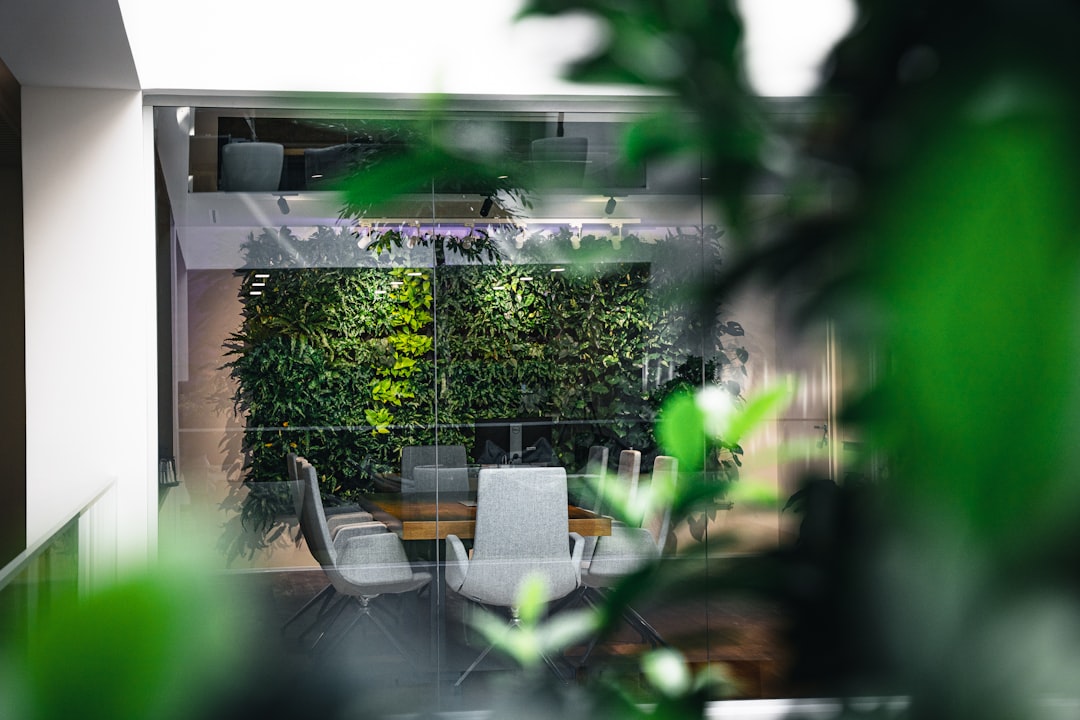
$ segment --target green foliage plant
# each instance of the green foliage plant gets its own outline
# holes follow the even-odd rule
[[[571,250],[568,232],[548,238],[536,235],[506,253],[508,262],[467,262],[468,256],[437,267],[398,264],[394,254],[411,249],[392,244],[374,253],[359,246],[352,233],[319,229],[305,240],[285,227],[249,237],[241,290],[242,326],[228,341],[229,371],[237,383],[236,410],[245,417],[244,456],[235,469],[251,485],[270,482],[239,504],[243,527],[254,532],[277,533],[279,517],[288,511],[287,493],[280,490],[286,453],[292,450],[314,462],[326,492],[348,497],[371,488],[377,474],[396,469],[403,445],[439,443],[459,442],[473,450],[476,422],[524,417],[554,423],[552,441],[559,462],[579,467],[590,444],[658,452],[653,426],[662,401],[675,390],[698,379],[728,377],[737,396],[749,354],[726,328],[690,311],[691,301],[675,292],[683,279],[666,276],[653,263],[620,258],[648,258],[659,248],[713,241],[719,236],[710,228],[673,232],[650,245],[628,234],[616,252],[609,237],[595,237],[578,251]],[[726,477],[736,472],[740,447],[710,450],[709,469]],[[581,252],[585,258],[559,273],[549,271],[558,253]],[[262,296],[249,293],[257,275],[269,275]],[[439,365],[434,366],[436,298]],[[438,427],[433,426],[435,401],[439,406]],[[375,256],[389,265],[369,266]]]
[[[1052,717],[1049,698],[1075,695],[1078,655],[1058,641],[1076,631],[1060,608],[1078,606],[1074,562],[1061,560],[1075,544],[1078,509],[1076,434],[1080,392],[1076,382],[1079,246],[1076,242],[1079,151],[1073,130],[1080,122],[1074,70],[1080,57],[1071,30],[1080,24],[1080,7],[1065,1],[976,3],[967,1],[892,3],[855,0],[856,21],[825,62],[820,89],[792,114],[772,121],[749,86],[737,3],[694,0],[679,3],[529,0],[524,16],[590,13],[606,30],[601,46],[572,66],[569,77],[586,82],[625,82],[658,90],[657,114],[631,132],[626,151],[655,157],[695,150],[709,169],[708,195],[722,204],[746,238],[747,199],[756,178],[774,172],[791,194],[790,215],[775,227],[767,247],[747,246],[719,285],[756,276],[781,289],[799,289],[802,318],[831,318],[853,357],[861,355],[872,379],[843,398],[843,418],[865,443],[865,482],[818,478],[807,484],[809,502],[799,546],[760,563],[792,618],[793,673],[821,693],[904,695],[906,718]],[[814,589],[784,583],[814,573]]]

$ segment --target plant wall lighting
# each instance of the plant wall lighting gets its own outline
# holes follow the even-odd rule
[[[357,247],[361,249],[366,249],[373,239],[370,233],[370,225],[365,224],[361,226],[358,234]]]

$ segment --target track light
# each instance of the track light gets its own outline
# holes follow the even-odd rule
[[[370,245],[374,238],[371,235],[369,226],[362,225],[357,236],[358,237],[357,244],[358,248],[365,249]]]
[[[611,224],[611,240],[612,246],[615,250],[619,250],[621,248],[622,236],[622,224]]]
[[[284,196],[279,196],[277,204],[282,214],[288,215],[290,211],[290,208]]]
[[[480,209],[479,213],[481,217],[488,217],[492,208],[493,204],[493,200],[491,196],[487,196],[483,202]]]
[[[610,196],[605,206],[604,210],[605,214],[610,215],[614,212],[616,208],[617,202],[614,196]]]

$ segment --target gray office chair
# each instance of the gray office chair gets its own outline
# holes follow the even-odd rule
[[[588,502],[583,506],[597,514],[605,514],[603,501],[607,478],[609,450],[606,446],[590,446],[588,459],[585,471],[590,480],[588,489],[589,497]],[[591,557],[596,543],[596,536],[590,536],[585,538],[583,558],[587,559]]]
[[[598,490],[593,511],[601,515],[609,516],[614,514],[614,503],[611,495],[616,495],[631,500],[636,496],[639,480],[641,456],[640,451],[628,449],[620,452],[618,468],[614,480],[608,479],[606,471],[606,453],[604,479]],[[584,555],[584,563],[586,567],[595,550],[597,538],[591,537],[586,539],[586,543]],[[622,525],[622,520],[612,519],[613,526]]]
[[[510,608],[510,627],[521,626],[516,603],[526,578],[537,575],[544,581],[545,602],[561,598],[576,590],[580,582],[580,568],[584,544],[580,534],[569,532],[566,473],[562,468],[534,467],[481,469],[478,481],[477,515],[472,558],[468,555],[461,540],[453,534],[447,536],[446,581],[450,589],[475,602]],[[459,686],[490,652],[493,646],[488,646],[459,677],[454,685]],[[544,660],[561,679],[561,674],[551,659]]]
[[[414,492],[418,493],[451,492],[466,492],[470,491],[468,471],[467,467],[450,467],[423,465],[418,465],[413,468],[411,479],[406,480],[403,476],[401,489],[403,493]]]
[[[331,508],[326,512],[328,525],[332,536],[336,534],[340,528],[349,525],[374,522],[373,515],[354,506]],[[292,452],[287,454],[287,468],[289,475],[290,488],[297,519],[300,519],[304,489],[297,469],[308,462],[305,459]]]
[[[397,535],[390,532],[370,534],[354,527],[343,527],[332,540],[318,489],[317,473],[311,464],[300,467],[300,478],[305,490],[301,518],[301,527],[310,550],[328,576],[335,595],[340,596],[337,601],[320,612],[320,633],[311,646],[315,648],[347,607],[353,606],[359,611],[344,630],[337,635],[335,646],[341,642],[358,622],[366,618],[374,624],[407,661],[414,661],[397,638],[374,612],[370,602],[382,594],[398,594],[418,590],[430,582],[431,574],[414,570]]]
[[[670,502],[644,520],[643,526],[613,525],[611,535],[598,538],[592,555],[582,572],[583,600],[593,608],[603,600],[603,590],[614,585],[622,579],[661,557],[666,545],[670,528],[671,512]],[[668,456],[656,456],[649,489],[659,491],[662,485],[673,488],[677,477],[678,463],[676,458]],[[667,644],[658,632],[632,607],[627,607],[623,614],[623,620],[637,631],[643,639],[655,647]],[[594,637],[579,662],[579,666],[584,665],[596,644],[598,637]]]
[[[406,484],[413,481],[413,469],[418,466],[440,466],[444,468],[465,468],[468,462],[466,450],[463,445],[424,445],[422,446],[406,446],[402,448],[401,475],[403,491]]]
[[[327,525],[332,539],[344,528],[351,528],[350,532],[357,534],[373,534],[386,532],[387,528],[382,523],[374,522],[372,514],[362,511],[353,511],[327,517]],[[300,479],[300,469],[309,463],[295,453],[288,453],[286,459],[290,493],[299,523],[301,518],[304,493],[304,486]],[[328,583],[285,621],[280,629],[283,634],[312,607],[321,601],[325,604],[333,592],[333,585]],[[313,629],[314,625],[300,634],[301,638]]]
[[[616,476],[616,482],[625,492],[630,499],[636,496],[639,481],[641,457],[640,451],[629,449],[621,451]],[[610,515],[610,507],[605,507],[602,512]]]

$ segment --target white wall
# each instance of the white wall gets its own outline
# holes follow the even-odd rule
[[[33,543],[111,478],[116,480],[117,550],[121,567],[144,562],[154,552],[157,501],[155,419],[156,415],[153,172],[149,146],[149,120],[138,91],[24,87],[22,98],[26,297],[28,543]]]

